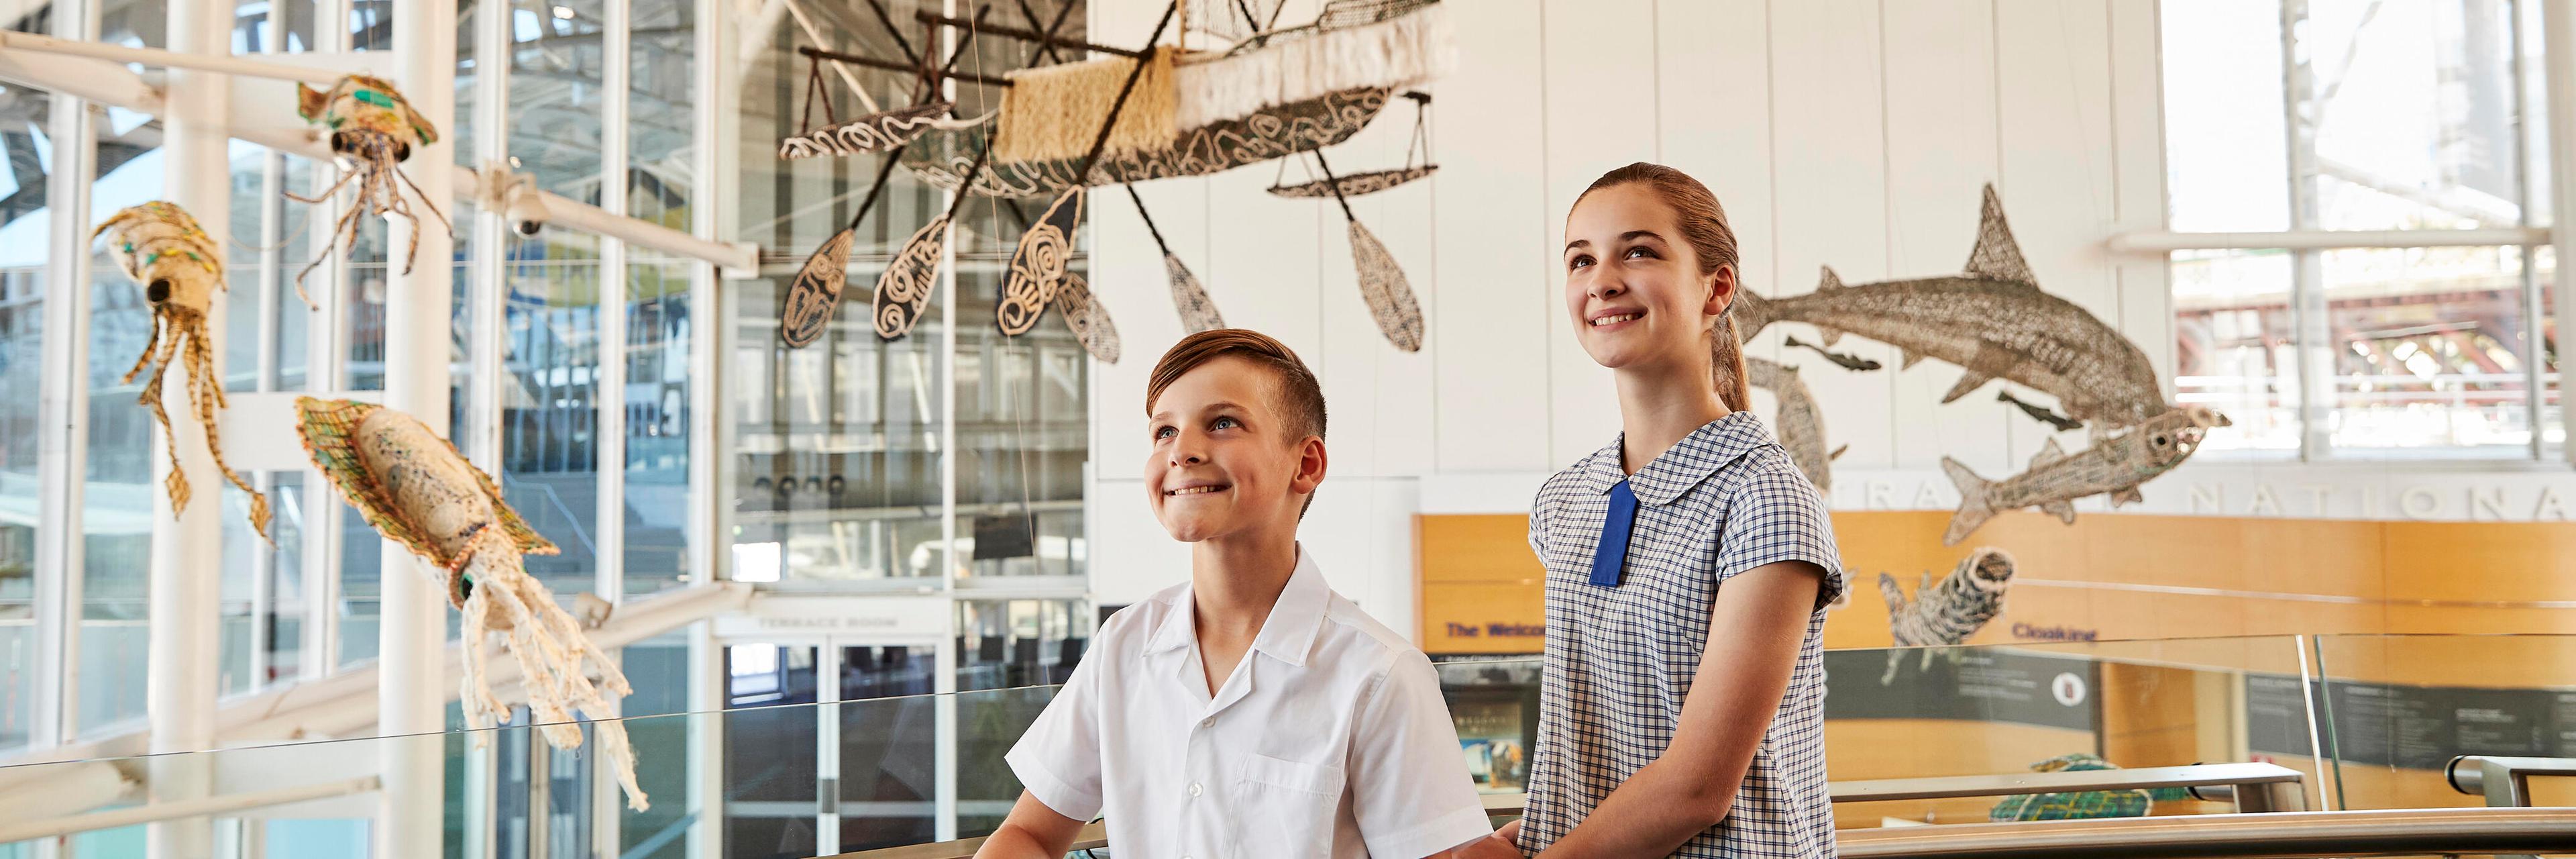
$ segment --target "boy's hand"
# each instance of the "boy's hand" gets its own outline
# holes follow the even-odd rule
[[[1519,835],[1521,831],[1523,818],[1515,818],[1499,829],[1494,835],[1516,848]]]

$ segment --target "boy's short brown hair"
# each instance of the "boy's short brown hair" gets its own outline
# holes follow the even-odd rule
[[[1184,337],[1162,356],[1149,376],[1144,407],[1150,418],[1153,404],[1166,389],[1186,373],[1216,358],[1229,355],[1241,357],[1273,370],[1280,380],[1278,402],[1274,404],[1288,420],[1288,441],[1293,443],[1311,435],[1319,438],[1325,436],[1327,420],[1324,398],[1317,378],[1289,347],[1272,337],[1248,329],[1230,328],[1201,332]]]

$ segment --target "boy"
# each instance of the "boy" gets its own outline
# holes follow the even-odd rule
[[[1326,472],[1324,403],[1316,378],[1289,349],[1268,335],[1223,328],[1185,337],[1162,358],[1150,376],[1146,399],[1150,444],[1142,480],[1152,511],[1173,538],[1192,544],[1191,579],[1117,613],[1097,632],[1090,654],[1006,758],[1026,788],[1003,824],[980,848],[978,859],[1057,859],[1085,821],[1104,816],[1112,855],[1122,859],[1230,859],[1274,856],[1421,859],[1462,846],[1517,857],[1495,838],[1467,772],[1432,666],[1421,652],[1329,589],[1314,560],[1296,541],[1297,524]]]

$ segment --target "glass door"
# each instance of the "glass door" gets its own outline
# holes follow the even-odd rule
[[[936,644],[821,636],[806,639],[736,640],[724,645],[726,719],[723,732],[726,859],[812,856],[937,840],[940,745],[943,718],[936,701],[939,658]]]

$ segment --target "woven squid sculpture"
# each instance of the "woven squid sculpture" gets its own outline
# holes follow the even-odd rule
[[[99,225],[90,238],[109,237],[111,254],[123,272],[143,288],[153,315],[153,326],[142,354],[122,380],[128,383],[150,371],[137,402],[150,409],[162,428],[174,464],[178,457],[176,436],[163,400],[163,384],[175,365],[185,373],[188,392],[216,469],[250,499],[249,518],[256,532],[266,540],[271,514],[268,501],[225,462],[214,411],[227,405],[221,379],[215,371],[207,317],[215,291],[226,290],[219,247],[186,211],[168,202],[155,201],[123,209]],[[183,469],[172,467],[163,485],[175,512],[185,510],[193,491]]]
[[[646,810],[649,800],[636,781],[634,750],[606,695],[631,693],[627,679],[548,589],[525,570],[524,554],[554,555],[559,550],[514,513],[491,478],[465,460],[450,443],[407,413],[366,403],[301,397],[297,400],[299,432],[316,465],[376,530],[432,562],[443,572],[448,600],[461,612],[465,660],[460,692],[469,726],[479,729],[497,724],[510,708],[495,692],[488,672],[486,638],[492,632],[505,633],[505,646],[521,668],[532,719],[553,747],[570,750],[584,742],[576,714],[593,719],[601,751],[613,763],[631,809]]]
[[[339,179],[311,199],[286,191],[287,197],[310,204],[324,201],[355,180],[357,202],[341,215],[332,232],[334,238],[345,236],[346,249],[355,251],[360,215],[401,217],[412,223],[410,244],[405,253],[403,273],[410,274],[417,252],[421,224],[408,201],[393,184],[397,177],[443,226],[452,233],[452,225],[438,207],[400,168],[414,145],[427,146],[439,139],[439,130],[410,106],[408,102],[387,80],[363,75],[347,75],[325,92],[298,83],[299,114],[308,121],[329,128],[329,147],[342,170]],[[304,278],[330,256],[332,243],[326,240],[315,259],[297,274],[298,293],[311,303],[302,286]]]

